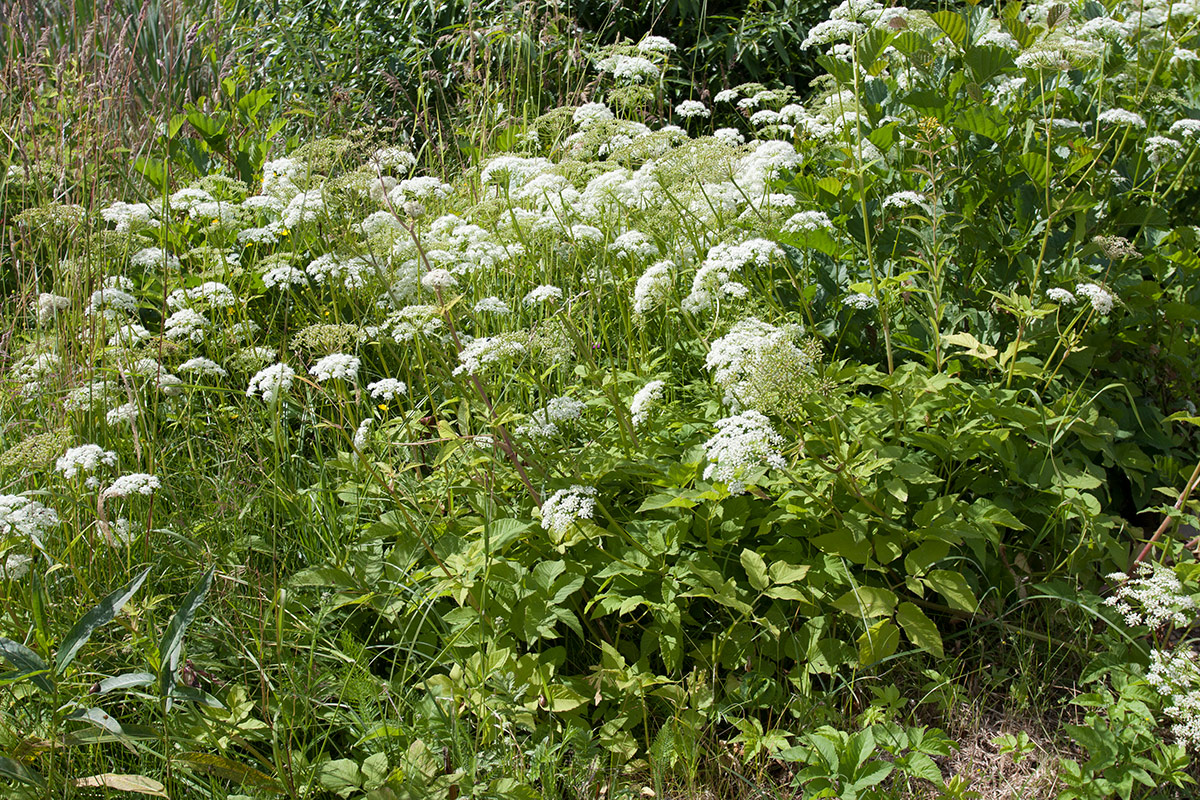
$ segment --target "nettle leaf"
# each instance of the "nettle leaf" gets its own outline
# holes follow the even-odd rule
[[[939,659],[944,657],[943,641],[936,626],[921,609],[911,602],[900,603],[896,618],[910,641],[916,646],[930,653]]]
[[[966,579],[960,572],[945,570],[932,570],[922,579],[945,598],[948,604],[955,609],[971,613],[977,612],[979,605],[978,600]]]
[[[981,85],[997,75],[1015,68],[1015,63],[1009,53],[1000,47],[992,46],[978,46],[971,48],[965,53],[964,60],[972,72],[976,81]]]

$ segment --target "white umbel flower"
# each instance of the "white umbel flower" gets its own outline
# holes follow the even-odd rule
[[[389,402],[402,395],[407,392],[407,386],[404,382],[397,379],[389,378],[386,378],[367,384],[367,391],[372,398]]]
[[[308,371],[319,384],[329,380],[336,379],[355,381],[361,363],[360,359],[351,355],[342,353],[333,353],[322,358]]]
[[[786,468],[786,463],[778,452],[784,442],[781,436],[773,430],[769,420],[758,411],[750,410],[738,415],[716,421],[717,433],[705,443],[704,448],[709,463],[704,472],[704,479],[718,481],[726,484],[731,494],[743,494],[746,490],[745,480],[751,470],[763,467],[781,469]]]
[[[95,472],[105,466],[115,466],[117,462],[117,455],[114,451],[106,450],[95,444],[84,444],[67,450],[63,455],[57,458],[55,470],[63,475],[65,479],[70,480],[80,473],[90,473]]]
[[[556,535],[566,534],[580,519],[591,519],[595,511],[596,490],[593,486],[573,485],[569,488],[558,491],[544,502],[541,508],[542,528]]]
[[[252,377],[249,383],[246,394],[251,397],[260,396],[269,404],[273,404],[280,395],[287,392],[293,384],[295,372],[291,367],[283,363],[277,363],[261,370]]]
[[[630,408],[633,424],[638,427],[645,421],[649,413],[661,400],[664,394],[665,384],[664,380],[652,380],[645,384],[634,396],[631,401]]]
[[[117,497],[125,497],[135,494],[148,496],[161,487],[159,479],[154,475],[143,473],[132,473],[118,477],[108,488],[103,491],[102,496],[106,498]]]

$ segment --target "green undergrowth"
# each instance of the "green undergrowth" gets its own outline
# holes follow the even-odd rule
[[[1196,8],[1095,4],[913,11],[845,3],[806,35],[825,73],[802,102],[793,89],[746,83],[703,102],[672,99],[668,78],[681,53],[657,36],[586,52],[590,100],[516,118],[485,114],[454,170],[415,133],[359,127],[289,145],[272,110],[278,86],[247,87],[237,74],[168,117],[112,202],[66,203],[53,162],[8,157],[0,198],[11,232],[0,260],[5,293],[0,441],[0,576],[3,582],[0,773],[10,797],[400,798],[803,797],[1185,797],[1194,783],[1200,672],[1189,642],[1200,578],[1193,555],[1197,369]]]

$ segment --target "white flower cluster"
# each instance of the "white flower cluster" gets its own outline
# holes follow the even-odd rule
[[[116,497],[121,498],[136,494],[148,496],[161,487],[159,479],[154,475],[143,473],[132,473],[119,477],[103,491],[102,496],[106,498]]]
[[[664,394],[665,384],[664,380],[651,380],[635,393],[631,401],[630,408],[633,424],[638,427],[645,421],[649,413],[661,400]]]
[[[1046,296],[1051,301],[1063,305],[1073,305],[1077,302],[1077,298],[1069,290],[1058,287],[1047,289]]]
[[[844,306],[857,310],[871,310],[879,307],[879,300],[875,296],[863,293],[856,293],[843,298],[842,302]]]
[[[1161,695],[1169,699],[1164,711],[1172,720],[1172,732],[1178,742],[1189,749],[1200,750],[1200,666],[1197,662],[1197,653],[1188,647],[1181,647],[1173,652],[1151,651],[1151,663],[1147,681]]]
[[[390,378],[385,378],[378,381],[372,382],[367,385],[367,391],[372,398],[389,402],[406,393],[407,391],[407,385],[401,380]]]
[[[281,394],[289,391],[295,379],[295,371],[289,366],[283,363],[278,363],[258,371],[251,379],[246,392],[247,397],[261,396],[268,404],[273,404]]]
[[[536,439],[548,439],[558,435],[560,431],[556,423],[573,421],[580,418],[585,407],[584,403],[565,396],[551,398],[545,407],[532,413],[527,421],[516,429],[516,434]]]
[[[618,236],[609,246],[609,251],[618,256],[633,259],[641,258],[649,259],[659,255],[658,247],[650,237],[640,231],[632,230]]]
[[[673,284],[672,269],[674,265],[669,261],[660,261],[650,266],[639,278],[634,289],[634,312],[639,315],[644,315],[663,304],[671,292]]]
[[[773,242],[763,239],[753,239],[738,244],[720,243],[711,248],[693,279],[691,291],[683,304],[684,311],[695,314],[708,310],[719,295],[741,298],[748,294],[748,288],[740,282],[733,280],[733,276],[747,267],[766,267],[775,259],[782,257],[783,251]]]
[[[787,233],[809,233],[821,231],[832,234],[834,230],[833,224],[825,212],[811,210],[798,212],[783,223],[782,230]]]
[[[593,486],[573,485],[569,488],[557,491],[549,498],[544,501],[541,508],[542,528],[556,535],[566,534],[579,519],[591,519],[595,511],[596,490]]]
[[[58,313],[69,308],[71,304],[70,298],[49,293],[40,293],[33,305],[39,325],[45,325],[52,321]]]
[[[352,355],[341,353],[334,353],[323,357],[309,370],[309,374],[313,376],[318,383],[322,383],[328,380],[336,380],[355,381],[361,364],[360,359]]]
[[[164,324],[164,330],[167,338],[175,341],[188,340],[194,343],[199,343],[203,341],[208,323],[207,319],[197,312],[187,307],[174,312],[168,317]]]
[[[711,111],[701,101],[693,100],[685,100],[678,104],[674,110],[676,115],[682,118],[688,119],[693,118],[707,118],[711,116]]]
[[[1142,561],[1138,564],[1134,575],[1114,573],[1107,576],[1108,580],[1118,583],[1113,595],[1105,600],[1105,604],[1117,610],[1129,625],[1145,625],[1155,630],[1168,623],[1179,626],[1189,625],[1195,618],[1197,606],[1192,597],[1183,593],[1182,584],[1172,570],[1159,564]]]
[[[479,337],[465,345],[459,354],[460,364],[453,371],[454,375],[468,374],[479,375],[486,371],[488,367],[499,363],[504,359],[517,356],[525,352],[525,345],[519,340],[507,335]]]
[[[204,357],[194,357],[181,364],[178,368],[179,372],[187,374],[194,373],[199,375],[219,377],[227,377],[227,371],[214,361]]]
[[[494,296],[489,296],[480,300],[474,305],[473,309],[475,313],[492,313],[502,315],[506,315],[511,314],[511,309],[505,302]]]
[[[0,534],[24,536],[29,538],[40,547],[40,536],[60,523],[56,512],[37,501],[32,500],[22,495],[0,495]]]
[[[1117,126],[1126,126],[1141,130],[1145,129],[1147,125],[1144,118],[1140,115],[1134,112],[1118,108],[1106,110],[1098,115],[1098,122],[1102,124],[1107,124]]]
[[[61,456],[57,457],[55,470],[63,475],[65,479],[70,480],[80,473],[92,473],[104,466],[115,466],[117,462],[117,454],[113,451],[106,450],[95,444],[86,444],[70,448]]]
[[[1094,283],[1078,284],[1075,290],[1075,295],[1088,298],[1095,312],[1104,315],[1109,315],[1115,303],[1115,296],[1099,285]]]
[[[750,410],[738,415],[716,421],[717,433],[705,443],[704,448],[709,464],[706,468],[703,476],[705,480],[715,480],[726,484],[731,494],[743,494],[746,490],[745,480],[750,470],[762,467],[781,469],[786,468],[786,463],[778,452],[784,442],[781,436],[773,430],[769,420],[758,411]]]
[[[563,295],[562,289],[551,285],[541,285],[532,290],[525,296],[523,301],[525,305],[530,306],[544,302],[556,302],[562,299]]]
[[[30,556],[18,553],[10,553],[5,556],[4,562],[0,565],[0,578],[15,581],[24,578],[29,571],[32,561]]]

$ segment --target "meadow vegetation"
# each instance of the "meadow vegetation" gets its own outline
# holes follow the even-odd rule
[[[2,19],[0,405],[0,786],[12,798],[633,798],[1170,798],[1194,794],[1200,733],[1200,661],[1192,645],[1200,588],[1197,439],[1200,368],[1200,4],[1167,0],[902,7],[850,0],[830,9],[777,0],[705,12],[681,0],[646,13],[581,4],[157,3],[64,6],[23,1]]]

